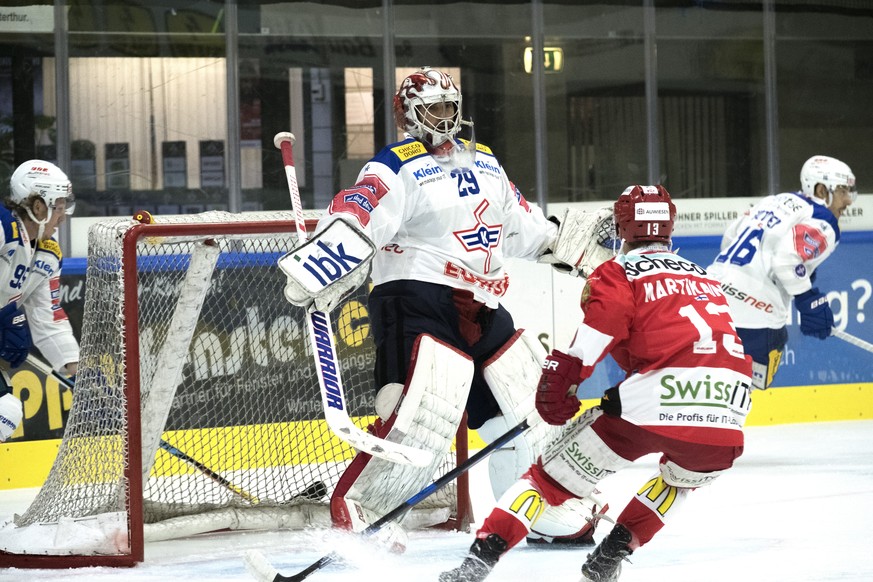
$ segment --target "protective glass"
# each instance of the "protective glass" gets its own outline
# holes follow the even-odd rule
[[[70,182],[54,182],[50,183],[34,184],[34,189],[42,198],[46,204],[52,211],[59,210],[63,212],[67,215],[72,215],[75,208],[75,199]]]

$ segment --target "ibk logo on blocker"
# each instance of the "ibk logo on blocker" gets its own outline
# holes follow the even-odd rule
[[[304,245],[290,252],[279,260],[279,265],[287,276],[312,293],[316,293],[320,291],[364,265],[375,254],[375,249],[370,241],[362,234],[341,220],[335,222]]]
[[[293,258],[316,279],[322,288],[352,271],[364,259],[354,256],[346,251],[343,243],[337,244],[335,250],[320,240],[315,243],[316,249],[310,249],[316,251],[306,255],[295,254]]]

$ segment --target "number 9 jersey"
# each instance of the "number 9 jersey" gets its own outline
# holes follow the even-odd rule
[[[38,241],[32,245],[24,226],[13,213],[0,205],[0,307],[14,301],[25,309],[34,343],[55,370],[59,370],[67,363],[79,361],[79,347],[66,314],[61,306],[60,297],[60,278],[62,263],[62,255],[60,245],[52,239]]]

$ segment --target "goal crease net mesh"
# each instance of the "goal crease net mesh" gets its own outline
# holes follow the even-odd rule
[[[166,539],[222,529],[275,529],[330,525],[328,498],[355,451],[333,434],[323,419],[321,399],[303,310],[287,303],[283,296],[284,278],[275,261],[297,243],[291,212],[244,214],[211,212],[198,215],[159,217],[160,223],[177,225],[169,235],[139,237],[136,243],[136,289],[125,296],[124,242],[133,220],[117,219],[96,223],[90,230],[80,362],[71,409],[58,455],[46,481],[27,511],[0,527],[0,554],[89,555],[137,554],[135,529],[142,518],[146,540]],[[366,304],[368,284],[359,289],[332,313],[338,356],[351,418],[363,429],[372,421],[374,391],[372,371],[375,357]],[[432,525],[456,518],[458,491],[454,483],[421,504],[406,525]],[[141,439],[128,426],[128,386],[138,363]],[[142,455],[142,492],[131,491],[131,451]],[[136,334],[138,354],[127,353],[128,333]],[[243,222],[242,232],[220,234],[224,226]],[[437,476],[453,468],[457,461],[450,453]]]

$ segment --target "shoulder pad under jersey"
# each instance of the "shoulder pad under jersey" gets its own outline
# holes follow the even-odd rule
[[[494,156],[494,154],[490,147],[484,144],[476,142],[476,151],[482,153],[492,156]],[[458,140],[465,144],[469,144],[470,142],[464,139]]]
[[[21,240],[20,226],[17,220],[10,210],[0,205],[0,223],[2,223],[2,227],[4,239],[4,243],[17,242]]]
[[[429,154],[424,145],[420,141],[410,138],[398,143],[392,144],[382,149],[371,161],[380,163],[388,167],[397,174],[401,166],[410,161]]]
[[[831,210],[823,203],[814,201],[807,197],[801,192],[792,192],[787,194],[792,195],[801,200],[812,208],[812,218],[823,221],[830,225],[834,232],[836,242],[839,243],[840,239],[840,230],[838,220]]]
[[[41,251],[50,253],[55,256],[56,256],[58,260],[61,260],[63,255],[59,243],[53,239],[43,240],[38,241],[37,246],[37,251]]]

